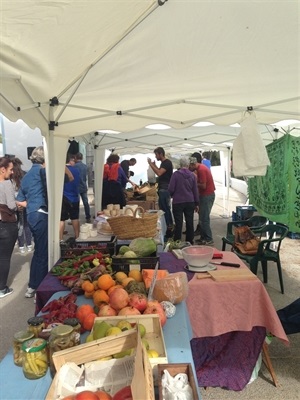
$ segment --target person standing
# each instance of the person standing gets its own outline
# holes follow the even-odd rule
[[[160,167],[157,167],[155,161],[152,162],[150,158],[147,159],[149,165],[154,172],[158,177],[158,189],[159,203],[159,207],[164,213],[167,228],[165,237],[167,238],[171,237],[173,233],[173,220],[171,210],[171,197],[168,188],[173,171],[173,165],[171,161],[166,158],[164,149],[161,147],[157,147],[154,151],[155,156],[157,161],[161,161]]]
[[[129,170],[130,166],[134,166],[136,163],[137,162],[135,158],[131,158],[130,160],[123,160],[120,164],[126,176],[130,179],[130,176],[132,176]]]
[[[206,245],[214,245],[210,223],[210,216],[211,210],[213,206],[215,198],[215,187],[213,179],[211,172],[205,165],[201,163],[202,159],[200,153],[194,153],[197,157],[190,157],[190,170],[197,172],[197,182],[199,193],[199,206],[200,236],[200,240],[197,241],[197,244]]]
[[[17,205],[26,208],[27,220],[35,243],[33,255],[31,262],[28,287],[25,294],[26,299],[34,297],[36,290],[48,272],[48,212],[47,201],[46,180],[45,163],[44,148],[40,146],[34,149],[30,157],[32,164],[31,168],[22,179],[20,188],[17,197]]]
[[[63,196],[61,213],[60,224],[60,240],[63,241],[63,236],[65,225],[66,220],[70,219],[73,227],[75,238],[76,240],[79,236],[80,225],[79,222],[79,204],[80,198],[79,194],[80,174],[79,170],[75,166],[75,158],[68,154],[67,157],[66,172],[70,172],[73,179],[69,180],[65,178],[63,189]]]
[[[16,205],[14,188],[10,179],[13,173],[13,162],[7,157],[0,157],[0,298],[3,298],[13,293],[13,289],[7,286],[7,281],[10,269],[11,256],[18,236],[18,230],[16,214],[17,207]]]
[[[105,166],[104,164],[103,179],[102,204],[102,211],[106,208],[108,204],[119,204],[122,209],[126,204],[126,200],[124,192],[127,182],[128,182],[135,186],[135,183],[129,180],[119,162],[119,154],[111,153],[107,159]]]
[[[89,223],[91,222],[90,206],[89,204],[87,192],[88,192],[87,181],[87,166],[82,162],[83,156],[80,152],[75,155],[75,160],[76,162],[74,166],[79,172],[79,193],[83,203],[85,214],[86,222]]]
[[[174,241],[181,240],[182,233],[183,217],[185,217],[186,225],[186,240],[192,244],[194,240],[194,227],[193,223],[194,217],[194,212],[198,212],[199,208],[199,197],[197,185],[197,180],[195,174],[188,169],[189,165],[189,159],[184,157],[179,160],[180,165],[180,169],[174,172],[169,182],[168,190],[173,200],[172,205],[173,216],[175,222]]]
[[[204,152],[202,156],[202,164],[204,164],[207,168],[211,169],[211,163],[210,159],[207,158],[208,154],[207,152]]]
[[[26,254],[26,249],[28,252],[32,252],[32,234],[28,224],[26,210],[20,207],[17,212],[18,218],[18,227],[19,225],[18,234],[18,241],[19,249],[21,254]],[[12,159],[13,165],[13,171],[12,180],[15,192],[16,197],[21,184],[21,180],[22,180],[26,173],[22,168],[22,161],[16,157]]]

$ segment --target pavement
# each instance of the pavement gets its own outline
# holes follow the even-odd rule
[[[270,375],[263,364],[257,379],[240,392],[234,392],[218,388],[201,389],[203,400],[210,399],[218,400],[225,399],[293,400],[299,398],[300,388],[300,334],[289,335],[291,346],[287,347],[275,338],[269,347],[271,358],[280,386],[276,388],[272,383]],[[0,300],[0,360],[5,356],[11,346],[14,333],[27,328],[27,319],[34,316],[35,306],[33,298],[29,299],[24,297],[28,282],[29,270],[32,253],[21,255],[16,245],[12,256],[10,273],[8,283],[14,290],[12,294]],[[282,308],[299,298],[300,288],[300,251],[299,240],[286,238],[282,243],[281,252],[281,257],[285,290],[285,294],[281,295],[276,267],[270,263],[269,272],[269,282],[265,285],[276,310]],[[211,215],[211,225],[216,249],[221,249],[222,237],[226,232],[227,223],[231,220],[231,213],[236,210],[236,205],[245,205],[246,197],[230,188],[228,206],[223,195],[223,187],[216,182],[216,198]],[[86,223],[82,204],[80,217],[81,223]],[[66,223],[67,237],[72,235],[72,227]],[[258,276],[262,281],[262,274],[259,268]],[[95,208],[91,206],[92,216]]]

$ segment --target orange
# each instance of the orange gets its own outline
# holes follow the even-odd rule
[[[94,286],[94,290],[98,290],[99,289],[98,285],[98,281],[96,280],[92,282]]]
[[[115,275],[115,280],[116,278],[117,282],[121,283],[123,279],[127,278],[127,274],[126,273],[122,271],[118,271]]]
[[[95,291],[94,290],[92,291],[86,291],[84,292],[84,296],[87,298],[93,298],[93,295]]]
[[[87,292],[93,292],[95,289],[93,283],[88,280],[85,280],[82,284],[81,286],[84,291]]]
[[[107,293],[108,295],[114,290],[118,288],[123,288],[123,286],[119,284],[117,284],[108,289]]]
[[[90,390],[86,390],[76,394],[74,400],[99,400],[99,399],[95,392],[89,391]]]
[[[82,324],[82,322],[85,316],[91,313],[94,313],[94,309],[93,309],[92,305],[88,304],[83,304],[77,308],[76,315],[76,319],[77,317]]]
[[[98,282],[98,286],[100,289],[107,290],[111,287],[115,285],[116,283],[110,274],[104,274],[100,276],[97,281]]]
[[[109,303],[109,297],[106,291],[102,289],[99,289],[94,292],[93,297],[94,304],[99,307],[102,303]]]
[[[128,286],[127,285],[130,281],[134,281],[135,280],[131,277],[128,277],[122,280],[122,286],[124,287]]]
[[[95,318],[98,316],[93,312],[85,316],[82,322],[82,327],[86,330],[91,330],[93,327]]]
[[[143,278],[142,280],[142,275],[141,271],[137,270],[134,269],[129,272],[128,276],[133,278],[134,280],[138,282],[142,282]]]
[[[109,394],[103,391],[99,390],[100,391],[96,391],[95,393],[98,397],[99,400],[112,400],[112,396]]]

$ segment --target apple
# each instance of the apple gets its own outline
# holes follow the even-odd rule
[[[117,335],[121,333],[122,333],[121,329],[115,326],[114,326],[110,328],[109,328],[106,333],[105,335],[106,337],[108,336]]]
[[[155,300],[151,301],[149,301],[148,304],[147,308],[144,310],[143,314],[158,314],[160,320],[161,326],[164,326],[167,320],[167,318],[165,312],[163,308],[159,302]]]
[[[131,388],[130,386],[126,386],[120,390],[113,396],[112,400],[133,400],[132,395]]]
[[[138,328],[140,335],[141,339],[142,338],[144,337],[146,333],[146,329],[144,325],[140,323],[138,323]]]
[[[146,296],[144,294],[138,293],[131,293],[129,296],[129,305],[137,309],[142,313],[146,308],[148,304],[148,300]]]
[[[151,349],[150,348],[149,342],[144,338],[142,338],[142,342],[146,349],[147,350]]]
[[[147,352],[149,358],[158,358],[159,356],[159,354],[156,350],[152,349],[148,349]]]
[[[140,311],[135,308],[130,306],[127,306],[123,308],[119,311],[118,316],[131,315],[139,315],[141,314]]]
[[[124,331],[132,329],[131,323],[126,320],[122,320],[118,322],[116,326],[120,328],[123,332]]]

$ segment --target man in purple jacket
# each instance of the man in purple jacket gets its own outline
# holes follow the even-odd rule
[[[194,212],[198,212],[199,196],[197,185],[197,180],[195,174],[189,170],[189,159],[185,157],[180,159],[180,169],[174,172],[169,183],[168,190],[173,200],[172,205],[172,210],[175,223],[174,240],[181,240],[182,233],[183,217],[185,217],[186,225],[186,240],[192,244],[194,240],[194,226],[193,222],[194,218]]]

